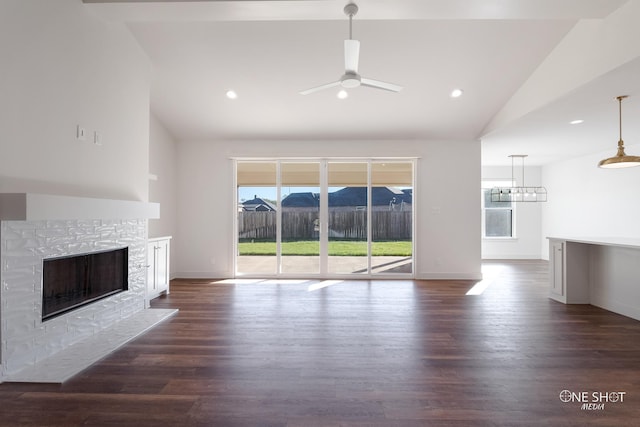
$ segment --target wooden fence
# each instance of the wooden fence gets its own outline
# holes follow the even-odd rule
[[[374,241],[391,240],[412,240],[412,213],[405,211],[373,211],[372,216],[372,237]],[[256,212],[244,211],[239,213],[238,220],[238,231],[240,240],[266,240],[276,241],[276,212]],[[331,211],[329,215],[329,237],[333,239],[358,240],[366,240],[367,236],[366,222],[367,218],[365,211]],[[319,230],[317,212],[296,212],[282,212],[282,241],[318,239]]]

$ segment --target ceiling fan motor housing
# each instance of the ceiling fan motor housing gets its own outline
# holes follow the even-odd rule
[[[360,76],[358,74],[349,72],[343,75],[341,79],[341,86],[345,88],[354,88],[360,86],[361,82]]]

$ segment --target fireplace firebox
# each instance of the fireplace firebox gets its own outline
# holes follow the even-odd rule
[[[103,298],[128,290],[128,247],[123,248],[62,257],[43,259],[43,268],[42,320],[45,321]]]

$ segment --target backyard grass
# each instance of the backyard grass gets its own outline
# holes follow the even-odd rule
[[[386,241],[384,242],[372,242],[372,256],[411,256],[412,252],[412,241]],[[366,256],[367,246],[366,242],[354,241],[330,241],[328,244],[328,252],[329,256]],[[292,241],[290,242],[282,242],[282,255],[315,256],[319,255],[319,241]],[[238,245],[239,255],[252,255],[256,256],[263,255],[276,255],[276,242],[240,242]]]

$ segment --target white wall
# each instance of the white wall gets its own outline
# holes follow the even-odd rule
[[[177,190],[177,171],[176,158],[177,152],[175,140],[173,137],[155,115],[151,114],[150,121],[149,166],[149,201],[161,203],[161,218],[149,220],[149,237],[156,237],[169,236],[175,233],[177,224],[177,208],[176,204]]]
[[[3,0],[0,4],[0,117],[0,192],[33,192],[126,199],[147,201],[148,191],[149,89],[150,69],[148,60],[125,25],[104,22],[90,14],[79,0]],[[84,142],[76,140],[76,128],[78,124],[85,127],[89,135]],[[102,133],[103,146],[93,144],[93,131]]]
[[[609,150],[598,154],[582,157],[545,166],[542,172],[542,177],[549,194],[549,201],[542,208],[542,238],[543,258],[548,260],[548,244],[547,237],[627,237],[640,238],[640,201],[638,190],[640,186],[640,167],[614,170],[597,168],[597,163],[602,159],[615,155],[615,146]],[[627,154],[640,155],[640,145],[625,146]]]
[[[476,141],[451,141],[441,142],[419,141],[222,141],[218,142],[179,142],[178,147],[178,205],[186,208],[180,210],[179,239],[175,247],[178,259],[178,277],[232,277],[234,231],[233,216],[236,210],[232,202],[234,198],[232,157],[239,157],[295,157],[417,157],[417,180],[415,192],[416,216],[416,276],[420,278],[480,279],[480,143]],[[447,159],[456,159],[455,165],[448,164]]]
[[[150,176],[149,183],[149,202],[160,202],[160,218],[148,220],[149,237],[173,236],[172,242],[174,246],[179,239],[177,235],[178,214],[177,191],[177,169],[176,158],[177,152],[175,140],[158,119],[151,113],[150,122],[149,167]],[[173,278],[177,267],[175,254],[171,259],[170,271]]]
[[[515,239],[482,239],[482,259],[540,259],[542,255],[542,246],[540,240],[540,236],[542,228],[542,207],[545,203],[525,202],[527,203],[515,203]],[[486,166],[482,168],[482,180],[510,180],[512,176],[511,166],[501,167],[496,166],[490,167]],[[524,171],[525,175],[525,184],[531,186],[544,185],[541,179],[541,167],[526,166]],[[515,168],[513,174],[516,179],[517,185],[521,185],[522,167]]]

